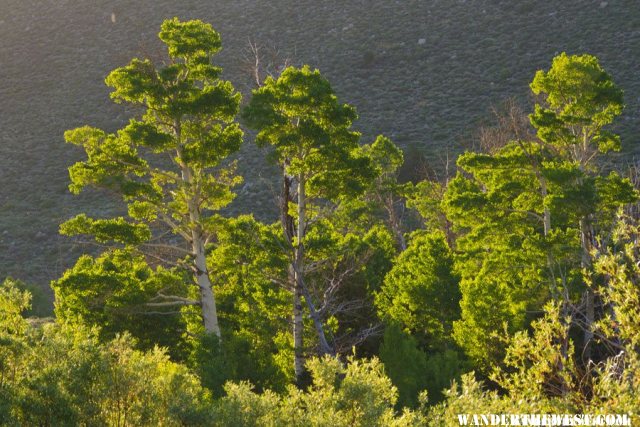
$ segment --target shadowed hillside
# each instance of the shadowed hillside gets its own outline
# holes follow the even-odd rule
[[[278,48],[282,57],[291,58],[293,64],[309,63],[329,78],[343,101],[356,105],[360,116],[358,125],[366,141],[383,132],[403,147],[416,147],[435,161],[444,150],[458,151],[461,143],[484,120],[491,105],[513,95],[526,102],[529,82],[537,69],[547,67],[556,52],[595,54],[625,92],[627,107],[618,125],[627,154],[639,153],[640,65],[640,8],[635,0],[586,1],[430,0],[289,1],[203,0],[164,1],[132,0],[0,0],[0,198],[0,277],[11,275],[45,286],[71,263],[80,251],[57,234],[58,223],[78,212],[99,215],[114,208],[109,195],[93,193],[74,198],[68,191],[67,167],[80,158],[80,150],[63,143],[63,131],[87,123],[113,132],[129,119],[127,111],[110,101],[103,80],[111,69],[124,64],[133,56],[158,56],[157,34],[161,22],[167,17],[198,18],[211,23],[222,34],[224,48],[217,61],[225,68],[225,76],[248,98],[252,80],[244,60],[249,39]],[[241,153],[241,167],[246,183],[233,207],[234,211],[254,211],[270,218],[269,168],[252,144],[246,144]]]

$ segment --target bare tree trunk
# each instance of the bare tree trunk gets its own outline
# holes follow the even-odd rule
[[[303,318],[302,293],[300,289],[297,285],[297,276],[293,262],[288,269],[288,282],[292,291],[293,303],[292,324],[294,359],[294,373],[297,383],[300,384],[305,371],[303,331],[304,327]],[[293,179],[283,171],[283,184],[280,202],[280,213],[284,236],[288,244],[292,246],[294,233],[294,219],[289,213],[289,205],[292,200],[291,187]]]
[[[593,333],[591,328],[595,320],[595,316],[594,301],[595,297],[592,289],[588,287],[585,291],[584,299],[585,303],[585,309],[584,346],[585,346],[583,354],[587,360],[591,359],[591,342],[593,338]],[[586,218],[580,219],[580,234],[582,250],[582,259],[581,263],[583,269],[591,267],[590,248],[590,227]]]
[[[551,225],[551,216],[549,208],[546,206],[544,206],[543,211],[543,218],[544,236],[547,237],[550,231]],[[541,185],[541,194],[544,202],[548,194],[547,186],[546,181],[541,175],[539,171],[536,171],[539,181]]]
[[[200,304],[204,328],[207,333],[213,333],[219,338],[221,338],[221,333],[218,321],[216,305],[211,281],[210,280],[206,263],[206,259],[204,237],[200,224],[199,197],[199,192],[197,188],[193,188],[194,184],[192,171],[190,167],[182,161],[181,132],[181,128],[180,123],[176,123],[175,128],[176,136],[178,140],[178,157],[180,160],[181,176],[183,181],[188,184],[193,193],[187,203],[189,217],[191,224],[191,242],[194,260],[195,279],[200,292]]]
[[[304,366],[303,331],[304,327],[303,320],[302,295],[302,289],[304,265],[304,252],[303,241],[305,230],[305,184],[303,176],[298,178],[298,219],[296,233],[296,246],[294,250],[294,256],[292,269],[294,277],[293,290],[293,318],[294,352],[294,370],[298,384],[301,383],[304,372]]]
[[[318,337],[320,344],[320,350],[324,353],[333,353],[331,347],[328,343],[320,316],[313,303],[312,298],[304,282],[304,248],[303,241],[306,230],[306,184],[304,175],[298,176],[298,189],[297,193],[298,201],[298,219],[296,237],[297,241],[296,244],[294,261],[295,283],[295,290],[294,294],[299,294],[303,295],[310,312],[310,316],[313,321]]]
[[[298,219],[297,217],[296,243],[294,261],[294,270],[296,274],[296,286],[302,288],[303,275],[304,265],[304,249],[303,240],[305,235],[306,221],[306,208],[305,177],[301,174],[298,178],[298,189],[297,194],[298,202],[297,207]]]
[[[310,311],[310,316],[313,322],[319,339],[320,349],[321,353],[325,354],[329,354],[333,355],[334,351],[332,347],[328,342],[325,335],[322,321],[320,315],[313,302],[312,297],[303,282],[301,282],[300,287],[301,289]]]
[[[208,273],[206,262],[204,243],[202,236],[198,236],[198,231],[193,229],[193,242],[192,246],[195,254],[195,258],[196,280],[200,291],[201,309],[204,327],[207,333],[213,333],[219,338],[221,338],[221,333],[218,321],[216,304],[211,282]]]
[[[593,290],[588,286],[584,296],[585,306],[584,349],[583,354],[586,360],[590,360],[592,355],[591,348],[591,342],[593,338],[592,326],[595,320],[594,305],[595,296]],[[593,230],[588,217],[581,218],[579,223],[582,254],[581,267],[584,269],[591,267],[591,238],[593,234]],[[587,156],[588,148],[590,140],[586,128],[582,128],[582,150],[576,157],[580,164],[580,170],[584,172],[588,163]],[[582,179],[580,179],[580,184],[582,183]]]
[[[395,206],[395,202],[394,198],[390,194],[384,201],[388,215],[388,221],[394,235],[401,251],[406,251],[407,245],[402,228],[402,222],[396,210]]]
[[[288,277],[291,287],[293,303],[292,325],[294,354],[294,373],[298,384],[302,383],[305,372],[304,335],[304,322],[303,297],[308,307],[319,339],[320,348],[323,353],[333,353],[331,347],[327,342],[320,316],[304,283],[304,247],[303,242],[306,231],[306,184],[304,176],[297,176],[297,225],[289,212],[289,205],[293,198],[291,189],[293,178],[284,172],[282,193],[280,202],[281,220],[284,236],[288,243],[292,245],[294,251],[288,273]],[[296,241],[294,246],[294,235]]]
[[[295,273],[290,268],[290,276],[292,277],[294,286],[293,297],[293,331],[294,353],[294,372],[297,382],[300,383],[305,371],[305,364],[303,334],[304,325],[303,320],[302,294],[301,289],[298,285],[298,281]]]

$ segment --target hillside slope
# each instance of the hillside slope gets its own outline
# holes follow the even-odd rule
[[[86,123],[113,131],[129,119],[126,110],[110,102],[103,80],[109,71],[136,56],[157,53],[156,33],[166,17],[199,18],[212,23],[223,36],[224,51],[218,57],[227,77],[248,97],[252,81],[244,63],[248,39],[276,47],[295,64],[306,63],[319,68],[331,80],[342,100],[356,105],[360,115],[358,125],[367,141],[380,132],[388,135],[403,147],[416,147],[435,160],[445,149],[454,152],[485,117],[491,105],[513,95],[527,102],[528,84],[537,69],[548,66],[552,57],[559,52],[595,54],[625,91],[627,107],[619,126],[627,153],[638,153],[640,98],[640,7],[636,0],[551,0],[547,1],[475,0],[354,0],[350,1],[278,0],[256,2],[245,0],[185,0],[179,1],[157,0],[1,0],[0,5],[0,197],[0,277],[10,275],[45,285],[71,263],[80,251],[57,234],[58,223],[83,210],[98,215],[114,209],[110,196],[96,193],[73,198],[67,191],[67,167],[82,156],[79,150],[63,143],[63,131]],[[237,211],[257,210],[268,219],[270,212],[269,168],[252,144],[246,144],[239,158],[247,183],[233,209]]]

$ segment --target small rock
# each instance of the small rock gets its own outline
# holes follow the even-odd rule
[[[608,4],[608,2],[604,1],[603,0],[600,4],[600,8],[603,8],[607,6]]]
[[[46,236],[42,231],[38,231],[36,234],[36,238],[42,238]]]
[[[420,38],[418,41],[418,45],[422,45],[426,44],[426,39],[424,38]]]
[[[116,16],[114,12],[112,12],[111,17],[111,22],[115,24],[116,22]]]

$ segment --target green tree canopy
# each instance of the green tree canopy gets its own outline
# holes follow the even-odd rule
[[[396,258],[394,266],[386,276],[382,287],[376,295],[376,304],[380,316],[388,321],[397,323],[417,337],[422,345],[429,349],[441,349],[451,342],[452,325],[455,320],[459,318],[460,302],[459,278],[453,270],[453,255],[446,242],[444,235],[440,232],[426,233],[417,231],[412,237],[407,249]]]
[[[231,202],[235,196],[230,189],[240,182],[233,164],[225,161],[229,155],[237,151],[244,135],[234,119],[239,110],[240,96],[230,83],[219,78],[221,69],[210,62],[221,47],[220,35],[209,25],[197,20],[184,22],[175,18],[163,22],[159,36],[168,49],[168,62],[157,67],[149,60],[134,59],[127,65],[112,71],[106,79],[113,101],[138,107],[142,114],[116,133],[110,134],[98,129],[87,126],[65,132],[67,142],[80,146],[86,151],[87,159],[70,167],[71,191],[77,193],[89,186],[111,190],[121,195],[128,208],[128,217],[91,219],[81,215],[62,225],[61,232],[65,234],[90,234],[100,243],[110,242],[136,247],[156,262],[179,266],[190,272],[192,283],[198,290],[194,303],[198,304],[205,331],[221,336],[212,286],[205,257],[205,245],[213,239],[218,221],[214,213]],[[164,304],[179,306],[185,304],[178,294],[164,298]]]
[[[273,146],[273,158],[283,173],[283,187],[280,203],[281,222],[289,260],[288,284],[294,296],[293,308],[294,362],[296,377],[300,379],[304,371],[303,350],[303,317],[302,302],[306,302],[318,339],[320,351],[324,353],[333,353],[334,349],[327,338],[322,319],[307,280],[305,240],[311,228],[330,212],[335,203],[363,192],[375,175],[370,159],[362,150],[359,144],[359,134],[350,128],[357,115],[353,107],[339,103],[329,83],[318,71],[305,66],[301,68],[289,67],[277,78],[268,77],[262,86],[254,91],[251,100],[243,112],[243,116],[250,127],[257,130],[256,143],[261,146]]]

